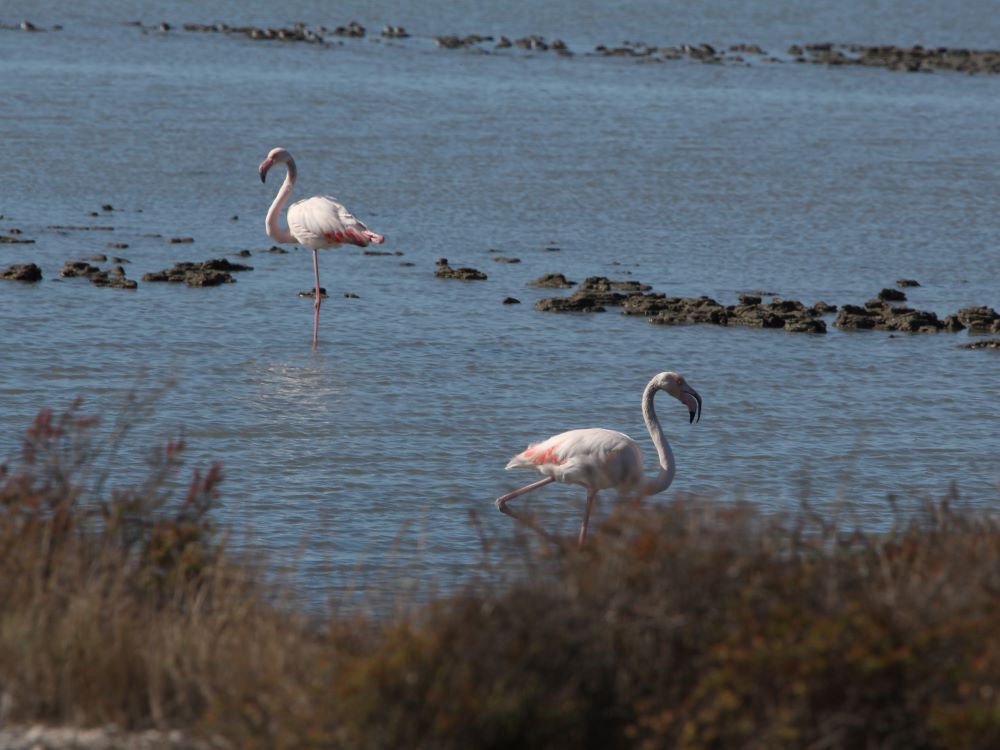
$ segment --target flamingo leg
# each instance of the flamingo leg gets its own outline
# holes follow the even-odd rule
[[[589,519],[595,499],[597,494],[597,490],[589,490],[588,492],[585,513],[578,540],[578,546],[582,548],[585,538],[588,527]]]
[[[316,352],[318,345],[318,326],[319,312],[321,304],[321,292],[318,267],[318,251],[314,248],[312,251],[313,257],[315,280],[314,317],[314,326],[313,349]]]
[[[555,481],[554,477],[546,477],[542,479],[508,493],[498,498],[495,502],[497,509],[529,527],[551,542],[557,543],[557,540],[548,533],[535,524],[533,520],[526,516],[516,513],[507,505],[509,501],[519,496]]]

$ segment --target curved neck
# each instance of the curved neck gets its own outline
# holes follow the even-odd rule
[[[642,411],[644,420],[657,453],[660,467],[659,473],[655,476],[646,478],[642,485],[641,489],[642,495],[652,495],[666,490],[673,480],[676,470],[673,454],[656,416],[653,403],[655,394],[658,389],[651,382],[645,388],[642,399]]]
[[[280,216],[283,209],[292,192],[296,176],[296,167],[294,161],[290,158],[286,163],[287,169],[286,177],[268,211],[265,222],[266,234],[273,240],[280,243],[293,243],[297,241],[289,230],[281,225]]]

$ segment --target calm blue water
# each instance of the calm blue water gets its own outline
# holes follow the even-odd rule
[[[967,335],[890,336],[885,333],[806,335],[710,326],[658,327],[622,315],[562,316],[532,311],[533,301],[557,293],[526,286],[544,272],[640,279],[669,294],[707,294],[729,304],[741,290],[764,290],[807,302],[860,303],[904,275],[922,281],[910,304],[945,314],[972,303],[999,307],[1000,76],[919,75],[786,64],[646,64],[578,56],[480,55],[436,49],[430,36],[450,32],[562,37],[577,52],[633,38],[653,44],[757,42],[782,55],[789,44],[813,41],[990,46],[1000,37],[1000,21],[984,1],[950,9],[934,3],[772,3],[717,0],[709,3],[505,4],[378,2],[331,12],[325,3],[218,3],[209,9],[184,3],[5,3],[0,23],[64,24],[42,35],[0,30],[0,129],[5,157],[0,234],[19,227],[35,245],[0,245],[0,265],[34,260],[47,277],[36,285],[0,284],[0,456],[13,455],[34,412],[83,396],[92,410],[115,409],[129,391],[170,385],[128,452],[183,430],[193,463],[225,462],[224,513],[278,560],[300,560],[305,586],[317,596],[354,586],[390,594],[410,580],[458,581],[481,554],[468,512],[475,511],[489,534],[511,535],[511,521],[494,510],[493,498],[534,478],[502,471],[507,459],[530,442],[573,427],[605,426],[639,437],[654,464],[638,406],[642,387],[660,369],[681,371],[705,398],[704,419],[692,427],[679,403],[657,402],[680,468],[670,491],[752,500],[777,513],[808,497],[820,505],[846,500],[877,525],[893,492],[906,507],[957,488],[964,502],[989,508],[998,500],[998,352],[959,350]],[[313,284],[310,253],[268,254],[262,221],[279,181],[261,185],[255,167],[276,144],[289,147],[300,165],[296,196],[333,193],[404,256],[368,257],[353,249],[323,253],[320,278],[332,295],[321,311],[319,353],[311,352],[312,303],[295,295]],[[82,279],[55,280],[62,262],[100,252],[126,256],[129,276],[247,249],[255,270],[222,287],[199,290],[144,283],[134,292],[95,288]],[[331,47],[256,42],[217,34],[142,32],[122,21],[339,25],[355,18],[376,32],[384,23],[403,24],[415,37],[398,42],[353,39]],[[570,533],[580,521],[582,491],[550,486],[524,502],[547,526]],[[485,270],[488,282],[464,283],[434,279],[434,259]],[[55,231],[48,225],[113,226],[113,231]],[[523,262],[494,264],[490,248]],[[168,245],[171,236],[193,236],[191,245]]]

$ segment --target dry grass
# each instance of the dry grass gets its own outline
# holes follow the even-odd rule
[[[597,532],[584,549],[522,546],[531,573],[502,581],[485,575],[461,594],[436,599],[405,614],[370,622],[350,615],[308,616],[258,570],[229,554],[211,513],[221,475],[218,466],[194,475],[186,490],[174,491],[183,445],[171,441],[153,453],[148,477],[129,490],[105,491],[93,421],[72,409],[58,417],[43,412],[29,431],[20,460],[0,476],[0,702],[7,720],[89,725],[111,722],[126,728],[179,727],[234,748],[466,748],[1000,748],[1000,523],[991,515],[935,503],[875,535],[832,523],[804,510],[790,520],[765,517],[749,505],[723,505],[693,498],[647,508],[621,507]]]

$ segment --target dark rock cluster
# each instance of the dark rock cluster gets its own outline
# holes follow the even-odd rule
[[[215,286],[225,283],[235,283],[236,279],[230,273],[253,270],[251,266],[232,263],[225,258],[198,262],[180,262],[175,264],[173,268],[144,274],[141,279],[145,282],[167,282],[178,283],[182,282],[191,287],[198,287]]]
[[[993,308],[985,306],[973,306],[959,309],[956,316],[959,321],[973,333],[1000,333],[1000,315]]]
[[[474,268],[464,267],[454,268],[449,265],[446,258],[439,258],[436,262],[435,277],[446,279],[469,280],[486,280],[488,275]]]
[[[563,273],[548,273],[531,282],[532,286],[544,288],[569,288],[576,285],[576,283],[567,279]]]
[[[920,45],[901,47],[893,45],[838,45],[828,42],[800,46],[796,45],[787,51],[799,61],[833,65],[855,65],[881,67],[896,71],[913,72],[931,72],[937,70],[945,70],[969,73],[1000,73],[1000,50],[975,50],[963,48],[926,48]]]
[[[956,316],[950,315],[941,321],[934,312],[917,310],[907,307],[899,306],[895,307],[879,299],[866,301],[865,306],[843,305],[834,323],[836,327],[846,330],[883,330],[919,333],[962,330],[965,326]]]
[[[566,43],[560,39],[549,41],[539,35],[532,35],[512,40],[504,35],[496,40],[495,49],[506,49],[515,48],[530,51],[552,51],[558,54],[569,56],[573,54],[569,49]],[[460,49],[479,48],[476,46],[486,42],[493,42],[495,37],[487,35],[469,34],[464,36],[454,35],[444,35],[434,37],[438,46],[447,49]]]
[[[117,265],[109,270],[103,270],[83,260],[79,261],[66,261],[60,270],[60,276],[67,278],[81,277],[90,280],[95,286],[123,289],[137,289],[137,282],[127,278],[123,266]],[[91,258],[100,261],[106,260],[105,256],[101,255]]]
[[[42,280],[42,273],[40,268],[34,263],[28,263],[26,264],[18,264],[12,265],[0,272],[0,279],[27,282],[36,282]]]
[[[966,349],[1000,349],[1000,339],[989,339],[985,340],[975,341],[961,345],[961,348]]]
[[[240,34],[254,40],[273,40],[291,42],[301,42],[321,44],[325,41],[321,34],[309,29],[305,24],[296,24],[291,27],[280,27],[230,26],[224,23],[210,24],[187,23],[182,26],[186,32],[211,32],[231,34]],[[354,33],[356,30],[353,22],[347,27],[338,27],[331,32],[343,36],[364,36],[364,28],[359,26],[360,34]]]

